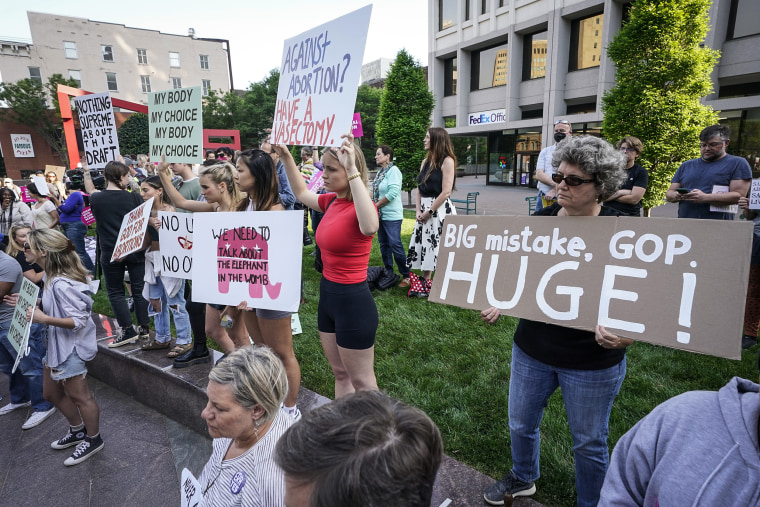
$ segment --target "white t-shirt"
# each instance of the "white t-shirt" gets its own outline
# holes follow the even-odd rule
[[[32,208],[33,222],[32,228],[37,229],[41,229],[48,228],[54,222],[54,218],[49,213],[57,210],[54,205],[50,200],[45,200],[43,205],[38,207],[35,203]]]

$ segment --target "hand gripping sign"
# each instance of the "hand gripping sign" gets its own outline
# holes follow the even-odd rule
[[[28,343],[32,322],[26,320],[27,308],[30,306],[36,306],[39,290],[38,286],[26,278],[24,278],[22,284],[14,311],[10,327],[8,333],[8,340],[17,353],[16,359],[11,372],[15,373],[21,359],[30,353],[30,349]]]
[[[124,216],[111,259],[112,262],[122,259],[131,253],[140,250],[143,245],[154,198],[150,199],[128,213]]]

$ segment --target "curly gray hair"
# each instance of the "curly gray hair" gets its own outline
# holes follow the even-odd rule
[[[599,138],[591,136],[573,136],[559,143],[552,156],[552,167],[558,168],[562,161],[575,165],[586,174],[595,179],[600,201],[604,201],[615,193],[626,178],[625,166],[626,158],[608,142]]]

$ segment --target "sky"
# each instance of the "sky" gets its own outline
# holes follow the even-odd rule
[[[229,39],[230,43],[234,84],[236,89],[245,89],[250,82],[257,82],[267,76],[270,70],[280,66],[284,40],[302,32],[357,9],[370,3],[345,0],[291,0],[259,1],[226,0],[222,2],[187,0],[180,2],[164,2],[153,0],[131,0],[124,2],[94,2],[90,0],[68,0],[64,2],[48,0],[9,1],[3,4],[0,16],[0,39],[32,41],[26,11],[73,16],[98,21],[123,24],[132,27],[158,30],[165,33],[186,35],[190,27],[194,28],[197,37]],[[383,57],[393,59],[399,50],[404,48],[423,65],[427,65],[427,0],[381,0],[374,3],[363,64]]]

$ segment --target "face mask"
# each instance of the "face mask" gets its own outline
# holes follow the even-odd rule
[[[562,132],[556,132],[558,133],[554,133],[554,138],[555,142],[559,142],[566,138],[566,134]]]

